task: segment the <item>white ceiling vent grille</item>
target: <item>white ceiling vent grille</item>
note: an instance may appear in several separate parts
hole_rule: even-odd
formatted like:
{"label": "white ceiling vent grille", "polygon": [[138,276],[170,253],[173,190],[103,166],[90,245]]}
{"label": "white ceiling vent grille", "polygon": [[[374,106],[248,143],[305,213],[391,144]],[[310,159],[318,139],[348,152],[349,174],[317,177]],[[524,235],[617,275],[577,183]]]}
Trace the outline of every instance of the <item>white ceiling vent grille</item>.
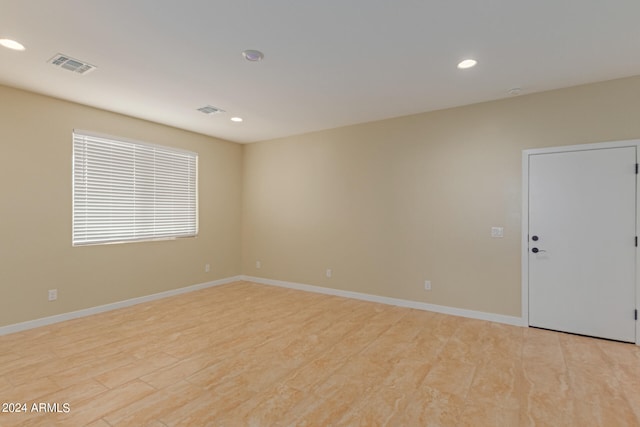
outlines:
{"label": "white ceiling vent grille", "polygon": [[74,72],[80,74],[86,74],[92,71],[98,67],[87,63],[70,57],[67,55],[61,54],[57,54],[48,61],[48,62],[55,66]]}
{"label": "white ceiling vent grille", "polygon": [[216,114],[225,112],[225,111],[216,107],[214,107],[210,105],[206,105],[206,106],[196,109],[199,111],[205,114],[211,115],[212,114]]}

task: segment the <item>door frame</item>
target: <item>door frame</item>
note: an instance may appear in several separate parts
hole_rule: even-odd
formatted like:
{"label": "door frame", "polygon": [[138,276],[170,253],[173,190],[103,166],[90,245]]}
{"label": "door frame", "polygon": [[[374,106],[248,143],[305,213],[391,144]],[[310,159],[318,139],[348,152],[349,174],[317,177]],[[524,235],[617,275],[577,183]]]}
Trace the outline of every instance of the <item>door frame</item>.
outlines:
{"label": "door frame", "polygon": [[[596,143],[523,150],[522,157],[522,215],[521,238],[521,269],[522,273],[521,280],[522,287],[521,298],[522,305],[521,309],[523,326],[529,327],[529,254],[528,250],[529,242],[528,236],[529,220],[529,159],[530,155],[557,153],[573,151],[629,147],[635,147],[640,156],[640,139],[627,140]],[[636,263],[635,304],[637,309],[640,310],[640,250],[636,250]],[[636,175],[636,233],[640,235],[640,193],[640,186],[638,182],[638,175]],[[636,320],[636,330],[635,343],[640,346],[640,320]]]}

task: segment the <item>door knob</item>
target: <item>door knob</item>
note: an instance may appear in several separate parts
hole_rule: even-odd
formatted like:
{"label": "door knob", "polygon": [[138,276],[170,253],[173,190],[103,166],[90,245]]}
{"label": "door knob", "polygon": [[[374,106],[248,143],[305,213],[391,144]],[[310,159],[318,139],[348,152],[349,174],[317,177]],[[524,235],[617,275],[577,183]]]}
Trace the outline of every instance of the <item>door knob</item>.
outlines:
{"label": "door knob", "polygon": [[542,250],[535,247],[530,250],[534,253],[545,252],[546,252],[546,250]]}

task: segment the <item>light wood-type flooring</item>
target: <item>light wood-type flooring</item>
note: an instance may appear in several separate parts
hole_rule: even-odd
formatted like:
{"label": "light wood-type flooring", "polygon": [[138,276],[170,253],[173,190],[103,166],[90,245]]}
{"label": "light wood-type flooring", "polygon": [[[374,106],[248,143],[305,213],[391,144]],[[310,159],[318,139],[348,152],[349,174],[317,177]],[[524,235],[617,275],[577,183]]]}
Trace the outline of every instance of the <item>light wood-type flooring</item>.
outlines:
{"label": "light wood-type flooring", "polygon": [[0,426],[280,426],[532,426],[640,426],[640,348],[631,345],[534,329],[523,328],[367,302],[243,282],[239,282],[0,337],[0,402],[25,403],[56,403],[69,405],[69,413],[0,413]]}

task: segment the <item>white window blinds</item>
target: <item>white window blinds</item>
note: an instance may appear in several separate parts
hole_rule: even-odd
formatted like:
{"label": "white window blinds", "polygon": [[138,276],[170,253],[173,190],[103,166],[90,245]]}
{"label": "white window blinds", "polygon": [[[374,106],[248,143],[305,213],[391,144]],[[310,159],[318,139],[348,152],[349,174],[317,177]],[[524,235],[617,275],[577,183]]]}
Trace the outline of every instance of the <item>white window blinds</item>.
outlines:
{"label": "white window blinds", "polygon": [[82,245],[195,236],[197,232],[197,153],[161,146],[97,136],[76,130],[73,134],[73,246]]}

